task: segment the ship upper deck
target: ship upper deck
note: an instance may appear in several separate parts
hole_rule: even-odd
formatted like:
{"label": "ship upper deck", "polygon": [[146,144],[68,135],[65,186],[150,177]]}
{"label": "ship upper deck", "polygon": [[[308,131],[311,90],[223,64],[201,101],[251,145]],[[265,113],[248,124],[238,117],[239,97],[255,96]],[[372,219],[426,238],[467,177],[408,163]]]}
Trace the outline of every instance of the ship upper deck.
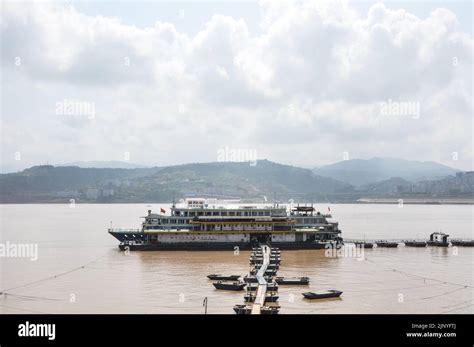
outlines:
{"label": "ship upper deck", "polygon": [[240,205],[235,203],[224,205],[213,200],[213,205],[204,199],[187,199],[186,202],[171,205],[170,214],[160,207],[161,213],[152,213],[150,209],[147,216],[142,218],[156,221],[176,218],[180,219],[185,218],[189,219],[210,220],[225,220],[229,219],[238,220],[246,220],[253,219],[257,221],[272,220],[287,218],[299,220],[304,217],[315,217],[320,219],[312,220],[312,223],[320,223],[325,221],[325,218],[331,218],[331,214],[323,214],[316,211],[312,204],[309,206],[305,205],[289,206],[278,204],[263,206],[255,205]]}

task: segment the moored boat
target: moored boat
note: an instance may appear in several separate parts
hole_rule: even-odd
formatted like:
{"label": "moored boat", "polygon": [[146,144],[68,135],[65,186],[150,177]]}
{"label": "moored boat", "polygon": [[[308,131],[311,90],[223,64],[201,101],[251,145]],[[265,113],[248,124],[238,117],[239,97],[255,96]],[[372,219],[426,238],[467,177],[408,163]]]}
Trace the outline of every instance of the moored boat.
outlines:
{"label": "moored boat", "polygon": [[472,247],[474,246],[474,240],[461,240],[457,239],[455,240],[451,240],[451,244],[454,246]]}
{"label": "moored boat", "polygon": [[429,246],[442,247],[449,247],[449,241],[448,239],[449,235],[444,233],[439,232],[435,232],[430,235],[430,239],[426,242]]}
{"label": "moored boat", "polygon": [[372,248],[374,247],[374,243],[370,242],[366,242],[364,241],[362,242],[355,242],[355,245],[359,247],[368,248],[366,249]]}
{"label": "moored boat", "polygon": [[427,242],[426,241],[406,240],[404,242],[405,246],[410,247],[425,247],[427,246]]}
{"label": "moored boat", "polygon": [[235,282],[217,281],[219,282],[214,282],[213,284],[216,289],[222,290],[241,291],[244,289],[247,284],[244,282]]}
{"label": "moored boat", "polygon": [[238,275],[229,275],[215,274],[211,274],[207,276],[210,280],[229,281],[236,281],[242,276]]}
{"label": "moored boat", "polygon": [[307,299],[317,299],[334,298],[341,297],[339,296],[343,293],[342,291],[334,290],[326,290],[328,291],[316,292],[306,292],[301,294]]}
{"label": "moored boat", "polygon": [[384,241],[380,240],[382,241],[376,241],[376,243],[377,247],[390,248],[397,248],[398,246],[398,242],[394,242]]}
{"label": "moored boat", "polygon": [[307,277],[298,277],[290,278],[280,277],[276,277],[275,280],[276,283],[280,285],[308,285],[309,283],[309,278]]}
{"label": "moored boat", "polygon": [[[237,247],[241,250],[251,249],[258,245],[271,244],[270,258],[278,258],[281,253],[280,249],[325,249],[329,245],[342,244],[341,231],[337,222],[330,221],[331,215],[319,212],[312,206],[300,206],[294,207],[277,204],[262,206],[238,206],[224,203],[214,199],[189,198],[178,204],[172,203],[169,213],[166,208],[160,207],[160,213],[153,213],[150,209],[139,229],[121,229],[111,228],[107,231],[120,241],[119,249],[132,251],[181,250],[233,250]],[[261,250],[255,248],[252,254],[257,257],[262,255]]]}

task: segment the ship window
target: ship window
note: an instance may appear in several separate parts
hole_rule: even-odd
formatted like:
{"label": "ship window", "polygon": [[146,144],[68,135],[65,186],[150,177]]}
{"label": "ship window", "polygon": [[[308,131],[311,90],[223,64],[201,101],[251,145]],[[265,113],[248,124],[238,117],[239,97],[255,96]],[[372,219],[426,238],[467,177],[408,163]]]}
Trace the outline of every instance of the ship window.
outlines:
{"label": "ship window", "polygon": [[170,222],[172,224],[176,224],[176,219],[171,219]]}
{"label": "ship window", "polygon": [[213,216],[219,216],[219,212],[213,212]]}
{"label": "ship window", "polygon": [[227,216],[227,212],[221,212],[222,217],[223,216]]}
{"label": "ship window", "polygon": [[195,212],[189,212],[189,216],[195,216]]}
{"label": "ship window", "polygon": [[231,211],[233,212],[229,212],[229,216],[235,216],[235,212]]}
{"label": "ship window", "polygon": [[261,210],[259,213],[258,211],[258,216],[263,216],[264,214]]}
{"label": "ship window", "polygon": [[198,216],[202,216],[203,214],[203,212],[198,212]]}
{"label": "ship window", "polygon": [[211,212],[206,212],[205,214],[206,216],[210,216],[211,214]]}
{"label": "ship window", "polygon": [[242,215],[241,212],[236,212],[236,216],[241,216]]}
{"label": "ship window", "polygon": [[257,212],[252,212],[252,216],[257,216]]}

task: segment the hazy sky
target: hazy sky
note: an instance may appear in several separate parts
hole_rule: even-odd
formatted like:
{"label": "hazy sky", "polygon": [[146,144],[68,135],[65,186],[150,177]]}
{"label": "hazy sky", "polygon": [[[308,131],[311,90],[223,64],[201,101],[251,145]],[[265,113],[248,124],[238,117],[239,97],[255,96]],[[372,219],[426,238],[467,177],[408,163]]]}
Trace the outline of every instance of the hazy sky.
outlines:
{"label": "hazy sky", "polygon": [[312,167],[352,158],[393,157],[417,160],[430,160],[472,171],[473,149],[473,102],[472,91],[473,39],[472,2],[390,2],[380,3],[332,1],[199,2],[116,1],[48,2],[2,2],[1,24],[1,142],[2,170],[7,171],[47,163],[54,164],[81,161],[114,160],[153,165],[216,161],[222,148],[256,151],[258,158],[307,167]]}

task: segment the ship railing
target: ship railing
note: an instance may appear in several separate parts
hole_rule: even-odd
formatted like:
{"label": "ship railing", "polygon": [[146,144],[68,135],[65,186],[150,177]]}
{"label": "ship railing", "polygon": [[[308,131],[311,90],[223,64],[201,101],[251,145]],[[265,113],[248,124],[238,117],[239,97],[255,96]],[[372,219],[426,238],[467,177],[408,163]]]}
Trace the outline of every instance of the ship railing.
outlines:
{"label": "ship railing", "polygon": [[127,233],[125,232],[134,233],[141,232],[141,229],[135,228],[109,228],[108,231],[111,232],[116,232]]}

